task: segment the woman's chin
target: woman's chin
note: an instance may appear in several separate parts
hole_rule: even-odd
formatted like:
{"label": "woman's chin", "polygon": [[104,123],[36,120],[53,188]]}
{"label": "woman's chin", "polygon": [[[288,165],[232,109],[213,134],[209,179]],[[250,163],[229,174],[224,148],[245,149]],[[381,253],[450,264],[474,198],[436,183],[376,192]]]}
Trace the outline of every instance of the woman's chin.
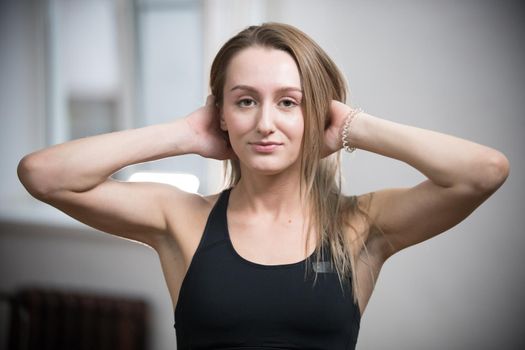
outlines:
{"label": "woman's chin", "polygon": [[268,176],[278,175],[286,172],[293,171],[294,168],[299,168],[292,165],[294,164],[263,164],[260,163],[256,164],[251,164],[244,170],[247,170],[254,173],[254,174],[258,174]]}

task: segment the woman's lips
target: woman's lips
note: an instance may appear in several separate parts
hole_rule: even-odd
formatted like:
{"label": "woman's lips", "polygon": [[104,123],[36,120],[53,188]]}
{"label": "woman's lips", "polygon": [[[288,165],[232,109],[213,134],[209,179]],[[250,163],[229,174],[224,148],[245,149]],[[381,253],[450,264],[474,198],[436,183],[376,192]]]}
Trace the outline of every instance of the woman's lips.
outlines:
{"label": "woman's lips", "polygon": [[258,152],[259,153],[270,153],[274,151],[280,146],[283,145],[279,143],[269,142],[267,143],[253,143],[251,144],[254,151]]}

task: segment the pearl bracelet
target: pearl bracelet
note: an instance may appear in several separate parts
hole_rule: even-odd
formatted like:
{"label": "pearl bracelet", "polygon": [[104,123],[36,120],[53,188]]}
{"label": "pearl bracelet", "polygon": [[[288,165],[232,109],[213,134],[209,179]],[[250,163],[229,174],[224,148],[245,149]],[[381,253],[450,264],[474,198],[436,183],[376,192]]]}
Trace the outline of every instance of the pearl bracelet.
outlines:
{"label": "pearl bracelet", "polygon": [[347,152],[351,153],[355,151],[357,147],[350,146],[348,138],[349,138],[349,131],[350,125],[351,123],[358,114],[364,111],[360,108],[356,108],[356,109],[351,110],[347,116],[343,126],[342,133],[342,141],[343,147]]}

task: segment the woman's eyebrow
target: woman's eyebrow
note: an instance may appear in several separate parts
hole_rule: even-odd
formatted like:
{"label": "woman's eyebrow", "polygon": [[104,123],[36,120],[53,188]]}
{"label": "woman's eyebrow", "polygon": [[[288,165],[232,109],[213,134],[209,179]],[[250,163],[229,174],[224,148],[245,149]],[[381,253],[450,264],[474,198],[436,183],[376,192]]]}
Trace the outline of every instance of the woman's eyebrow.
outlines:
{"label": "woman's eyebrow", "polygon": [[[238,90],[242,90],[249,91],[254,93],[258,93],[258,91],[256,88],[246,85],[237,85],[230,89],[230,91]],[[276,92],[296,91],[302,94],[302,90],[300,88],[294,87],[282,87],[276,90],[278,91]]]}

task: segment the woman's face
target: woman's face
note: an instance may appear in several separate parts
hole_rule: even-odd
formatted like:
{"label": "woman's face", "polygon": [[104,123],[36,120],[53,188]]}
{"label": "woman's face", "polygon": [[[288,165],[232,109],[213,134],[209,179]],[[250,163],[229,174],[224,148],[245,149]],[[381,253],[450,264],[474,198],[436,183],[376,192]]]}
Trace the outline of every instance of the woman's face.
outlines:
{"label": "woman's face", "polygon": [[302,97],[300,75],[294,59],[287,53],[281,50],[258,47],[251,47],[241,51],[234,56],[228,65],[221,112],[221,128],[228,132],[232,147],[241,162],[241,168],[248,168],[270,176],[290,169],[299,169],[301,146],[304,129],[303,113],[301,105]]}

